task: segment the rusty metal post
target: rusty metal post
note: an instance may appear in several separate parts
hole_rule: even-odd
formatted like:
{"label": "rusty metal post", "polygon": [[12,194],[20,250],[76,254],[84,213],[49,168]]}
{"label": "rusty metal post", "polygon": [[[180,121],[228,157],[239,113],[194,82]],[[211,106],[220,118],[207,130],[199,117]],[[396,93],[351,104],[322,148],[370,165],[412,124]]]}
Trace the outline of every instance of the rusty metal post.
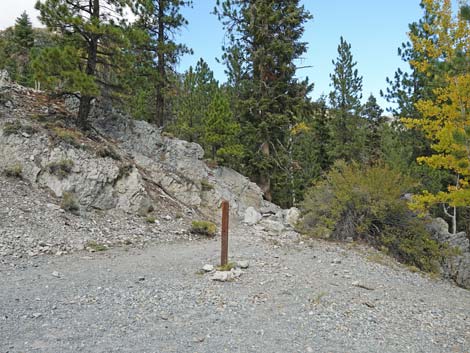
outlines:
{"label": "rusty metal post", "polygon": [[222,204],[222,216],[221,239],[221,266],[227,265],[228,261],[228,240],[229,218],[229,202],[227,201],[223,201]]}

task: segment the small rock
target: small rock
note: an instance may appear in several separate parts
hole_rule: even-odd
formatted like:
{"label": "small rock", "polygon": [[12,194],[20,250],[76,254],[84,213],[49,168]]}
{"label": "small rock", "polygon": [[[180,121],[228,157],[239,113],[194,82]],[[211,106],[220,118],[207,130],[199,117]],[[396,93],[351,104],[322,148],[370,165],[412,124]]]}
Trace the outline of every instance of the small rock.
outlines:
{"label": "small rock", "polygon": [[241,269],[237,268],[232,268],[230,272],[232,279],[237,278],[239,278],[243,273],[243,271]]}
{"label": "small rock", "polygon": [[359,281],[355,281],[351,283],[353,284],[352,285],[357,287],[372,291],[372,290],[376,289],[372,287],[361,283]]}
{"label": "small rock", "polygon": [[214,266],[210,264],[206,264],[202,267],[203,271],[208,272],[212,272],[214,270]]}
{"label": "small rock", "polygon": [[172,220],[172,217],[168,215],[164,216],[163,218],[168,221]]}
{"label": "small rock", "polygon": [[33,316],[31,317],[36,319],[41,317],[42,315],[42,313],[34,313],[31,315]]}
{"label": "small rock", "polygon": [[143,276],[139,276],[138,279],[138,281],[145,281],[145,277]]}
{"label": "small rock", "polygon": [[332,264],[341,264],[341,260],[339,259],[334,259],[333,261],[332,259]]}
{"label": "small rock", "polygon": [[261,222],[262,227],[263,226],[265,231],[274,235],[278,235],[282,233],[285,229],[283,224],[282,223],[275,220],[270,219],[266,219]]}
{"label": "small rock", "polygon": [[53,271],[52,274],[53,277],[60,278],[60,275],[58,271]]}
{"label": "small rock", "polygon": [[228,281],[232,279],[231,272],[225,271],[216,271],[211,278],[212,280],[217,281],[224,282]]}
{"label": "small rock", "polygon": [[237,262],[237,265],[242,269],[247,269],[249,266],[249,261],[245,260],[240,260],[242,261]]}
{"label": "small rock", "polygon": [[193,337],[193,342],[197,343],[201,343],[205,340],[205,336],[196,336],[198,337]]}

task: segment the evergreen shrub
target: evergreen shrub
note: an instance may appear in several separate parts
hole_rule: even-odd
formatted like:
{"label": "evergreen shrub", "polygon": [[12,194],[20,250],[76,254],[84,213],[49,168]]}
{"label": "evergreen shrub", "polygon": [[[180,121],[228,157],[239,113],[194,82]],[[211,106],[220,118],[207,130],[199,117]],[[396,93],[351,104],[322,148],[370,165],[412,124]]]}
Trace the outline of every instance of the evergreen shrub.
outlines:
{"label": "evergreen shrub", "polygon": [[193,221],[192,224],[191,228],[191,232],[197,234],[209,236],[215,236],[216,234],[217,228],[215,224],[211,222],[207,221]]}

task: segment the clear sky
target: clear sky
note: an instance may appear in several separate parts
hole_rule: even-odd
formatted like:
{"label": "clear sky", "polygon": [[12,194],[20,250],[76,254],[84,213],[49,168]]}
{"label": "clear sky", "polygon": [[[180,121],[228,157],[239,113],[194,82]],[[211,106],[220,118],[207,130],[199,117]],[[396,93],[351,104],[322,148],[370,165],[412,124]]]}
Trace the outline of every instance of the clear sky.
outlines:
{"label": "clear sky", "polygon": [[[333,70],[332,60],[336,58],[339,39],[341,35],[352,45],[352,51],[359,73],[363,76],[364,100],[372,92],[385,109],[387,103],[379,97],[379,91],[386,88],[385,77],[392,77],[398,67],[406,68],[408,66],[397,56],[397,49],[407,38],[408,24],[419,19],[422,13],[419,4],[420,0],[396,0],[392,1],[382,0],[303,0],[304,4],[315,18],[307,24],[304,39],[310,45],[301,66],[312,66],[311,68],[300,70],[297,76],[302,77],[308,76],[315,85],[313,96],[317,98],[323,93],[327,94],[330,90],[330,80],[329,75]],[[224,67],[214,59],[221,56],[221,48],[224,38],[224,32],[215,15],[210,14],[215,4],[215,0],[193,0],[194,4],[193,9],[185,9],[184,13],[190,24],[180,32],[180,40],[194,49],[194,55],[182,58],[179,69],[184,70],[195,63],[202,56],[214,71],[217,79],[221,82],[225,80]],[[16,18],[26,9],[34,24],[38,26],[37,13],[34,9],[35,0],[0,0],[0,29],[13,25]]]}

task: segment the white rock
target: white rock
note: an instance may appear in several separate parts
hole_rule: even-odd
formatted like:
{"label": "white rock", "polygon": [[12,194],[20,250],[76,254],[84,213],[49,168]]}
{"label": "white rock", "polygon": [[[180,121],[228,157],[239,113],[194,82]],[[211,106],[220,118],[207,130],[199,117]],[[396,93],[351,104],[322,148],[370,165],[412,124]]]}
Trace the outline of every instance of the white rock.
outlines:
{"label": "white rock", "polygon": [[261,213],[256,210],[255,208],[250,206],[245,211],[244,218],[243,222],[249,225],[253,225],[259,222],[262,217]]}
{"label": "white rock", "polygon": [[245,260],[240,260],[242,261],[238,261],[237,264],[240,268],[245,269],[247,269],[249,266],[249,261]]}
{"label": "white rock", "polygon": [[300,211],[298,208],[295,207],[289,208],[286,213],[286,221],[291,227],[295,227],[300,217]]}
{"label": "white rock", "polygon": [[212,280],[217,281],[224,282],[228,281],[232,279],[231,272],[225,271],[216,271],[211,278]]}
{"label": "white rock", "polygon": [[53,271],[51,275],[54,277],[59,278],[60,276],[59,272],[57,271]]}
{"label": "white rock", "polygon": [[284,231],[285,229],[284,225],[280,222],[274,220],[268,219],[266,219],[262,221],[262,224],[264,228],[266,231],[275,235],[278,235]]}
{"label": "white rock", "polygon": [[237,268],[232,268],[234,269],[231,269],[230,273],[231,279],[238,278],[243,274],[243,271],[241,269]]}
{"label": "white rock", "polygon": [[206,264],[201,268],[206,272],[212,272],[214,270],[214,266],[210,264]]}

